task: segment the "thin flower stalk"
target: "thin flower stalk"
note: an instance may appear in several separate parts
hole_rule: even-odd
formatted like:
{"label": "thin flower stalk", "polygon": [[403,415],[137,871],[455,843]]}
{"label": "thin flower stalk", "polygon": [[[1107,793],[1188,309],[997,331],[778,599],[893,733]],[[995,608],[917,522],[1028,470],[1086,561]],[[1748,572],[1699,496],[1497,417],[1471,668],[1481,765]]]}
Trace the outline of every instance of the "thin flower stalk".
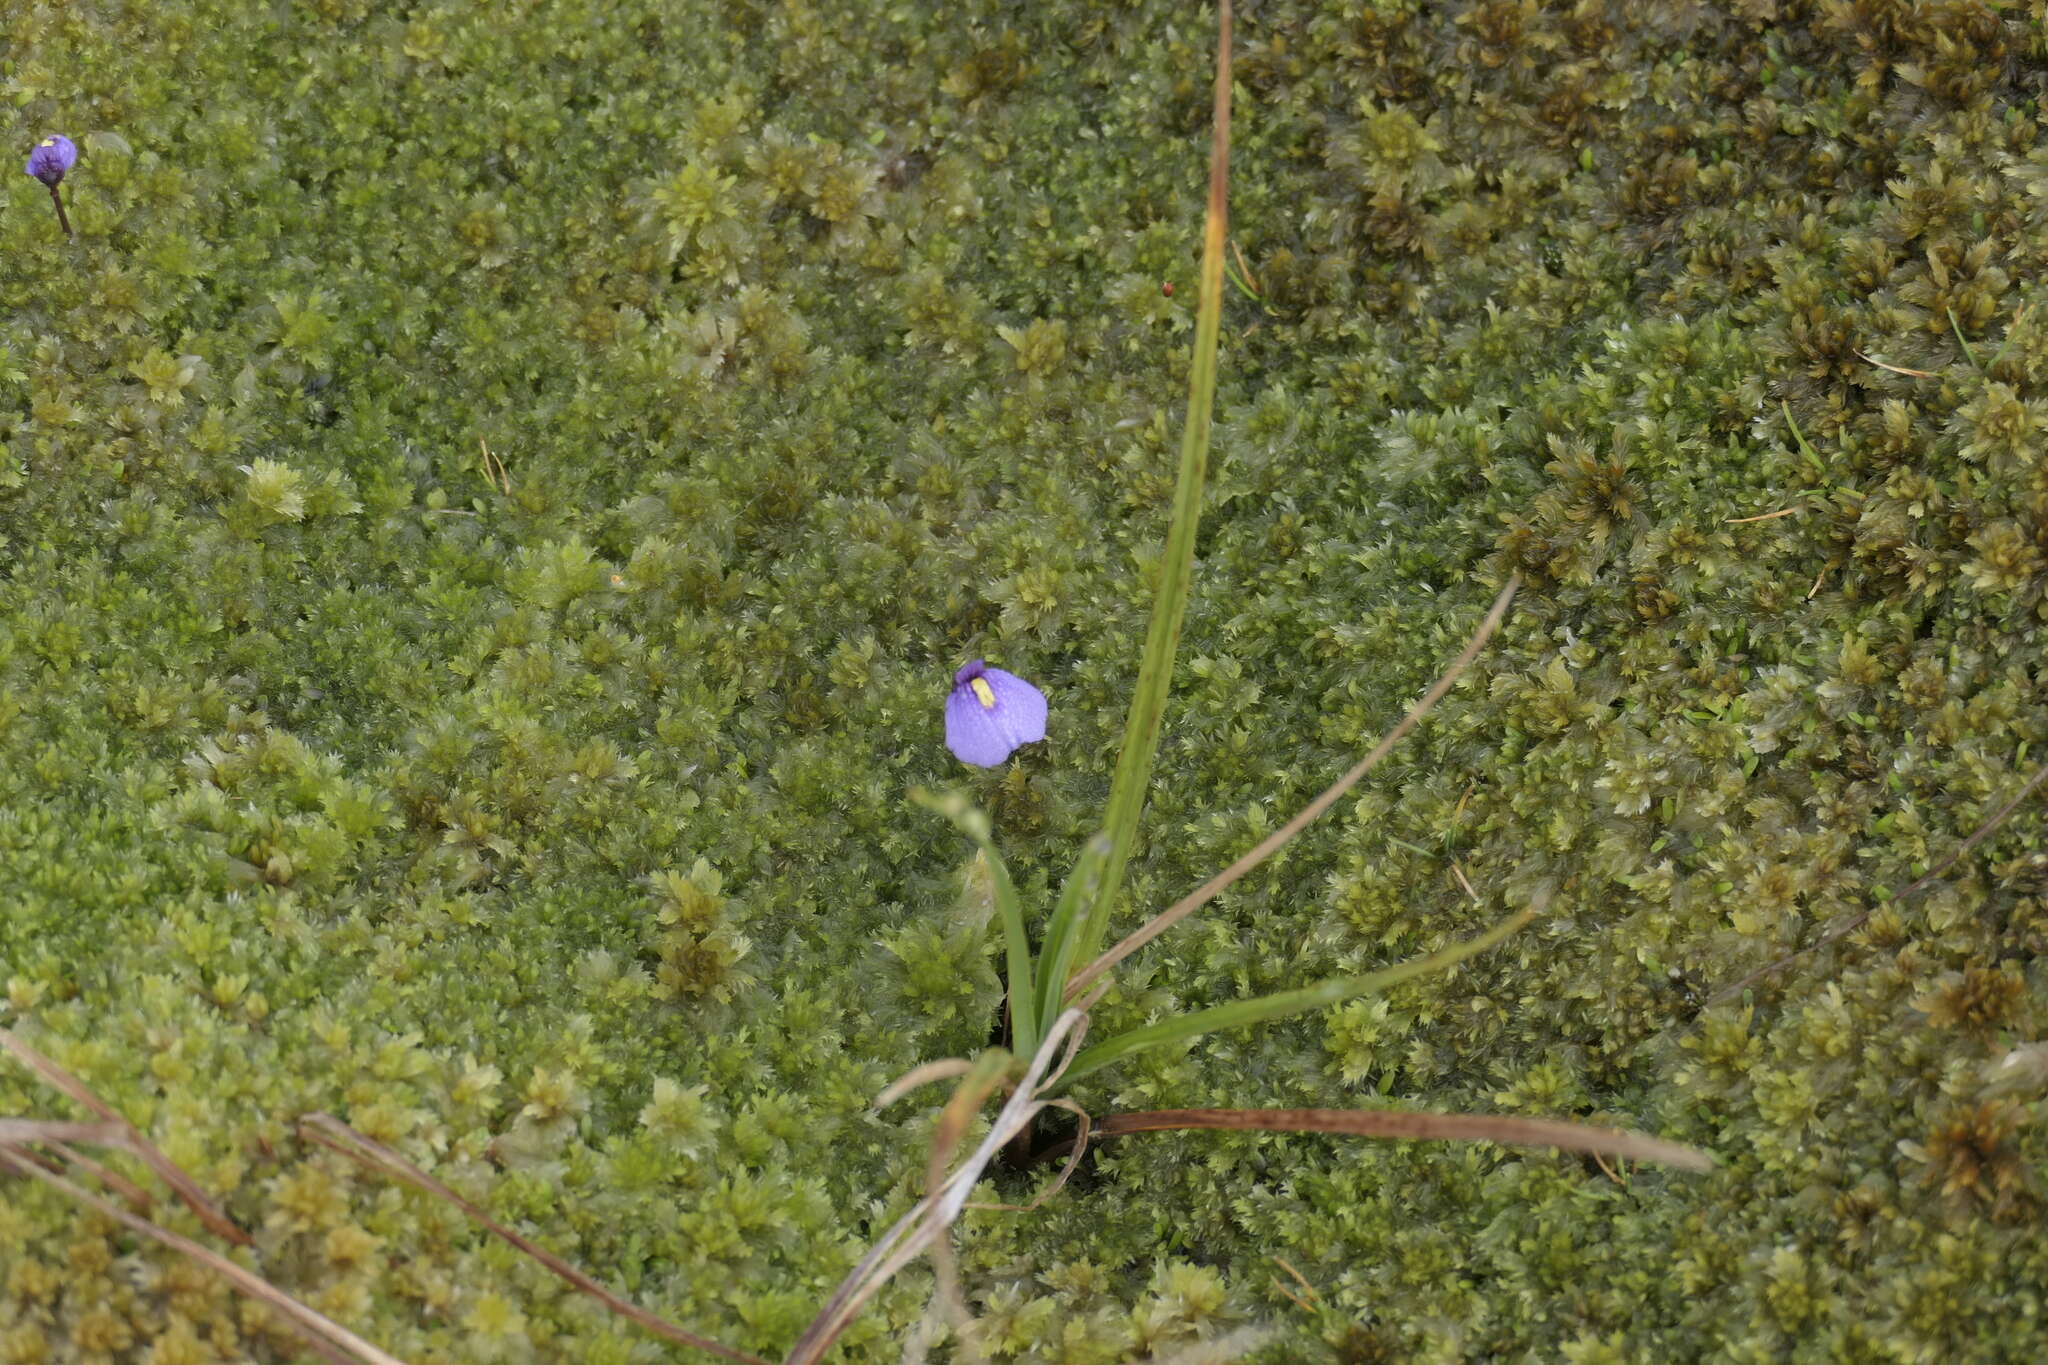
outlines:
{"label": "thin flower stalk", "polygon": [[1104,827],[1111,843],[1099,885],[1080,927],[1076,959],[1086,961],[1098,952],[1136,840],[1138,825],[1158,748],[1165,704],[1190,593],[1193,559],[1209,450],[1217,375],[1217,353],[1223,302],[1232,68],[1232,9],[1229,0],[1221,0],[1209,184],[1188,406],[1170,523],[1154,608],[1108,802]]}
{"label": "thin flower stalk", "polygon": [[53,134],[41,140],[26,159],[25,172],[45,185],[49,190],[61,229],[69,240],[74,235],[62,198],[59,186],[64,177],[76,163],[78,154],[74,143],[63,135]]}

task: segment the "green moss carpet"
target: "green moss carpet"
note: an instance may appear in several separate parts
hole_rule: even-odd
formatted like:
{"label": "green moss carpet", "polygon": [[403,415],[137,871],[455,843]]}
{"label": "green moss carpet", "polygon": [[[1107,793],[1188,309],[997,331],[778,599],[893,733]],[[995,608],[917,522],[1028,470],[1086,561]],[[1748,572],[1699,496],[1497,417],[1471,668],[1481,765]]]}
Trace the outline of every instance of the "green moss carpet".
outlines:
{"label": "green moss carpet", "polygon": [[[957,786],[986,808],[1018,882],[1042,906],[1099,817],[1144,632],[1182,415],[1206,160],[1214,15],[1182,4],[435,3],[0,3],[0,99],[16,156],[67,133],[69,242],[37,180],[8,171],[0,207],[0,1019],[135,1121],[254,1235],[245,1263],[410,1363],[685,1359],[428,1198],[302,1138],[301,1114],[335,1113],[656,1313],[772,1359],[921,1186],[937,1091],[872,1112],[880,1088],[916,1064],[983,1048],[1000,1014],[999,945],[959,835],[905,793]],[[1269,3],[1239,13],[1231,234],[1242,256],[1224,325],[1215,455],[1181,663],[1118,935],[1240,854],[1356,759],[1437,673],[1511,573],[1526,581],[1502,634],[1416,736],[1287,853],[1137,958],[1096,1013],[1096,1034],[1441,948],[1547,894],[1548,914],[1489,955],[1374,999],[1119,1064],[1078,1088],[1089,1109],[1358,1105],[1570,1118],[1645,1129],[1719,1154],[1707,1177],[1503,1148],[1216,1132],[1121,1138],[1036,1212],[971,1211],[958,1237],[964,1289],[994,1360],[1112,1363],[1227,1341],[1270,1361],[2036,1361],[2048,1288],[2048,852],[2038,795],[1909,899],[2048,759],[2048,323],[2039,275],[2048,256],[2048,8],[1951,0]],[[29,1179],[0,1175],[0,1363],[312,1360],[299,1336],[187,1262]],[[1049,738],[984,774],[947,754],[940,719],[955,668],[975,657],[1032,680],[1050,697]],[[840,1347],[846,1361],[899,1360],[933,1295],[924,1263],[885,1289]],[[85,1117],[21,1066],[0,1059],[0,1115]],[[1722,999],[1727,988],[1866,912],[1857,930]],[[981,1194],[1026,1203],[1048,1177],[1005,1170]],[[190,1213],[160,1198],[164,1224],[219,1247]]]}

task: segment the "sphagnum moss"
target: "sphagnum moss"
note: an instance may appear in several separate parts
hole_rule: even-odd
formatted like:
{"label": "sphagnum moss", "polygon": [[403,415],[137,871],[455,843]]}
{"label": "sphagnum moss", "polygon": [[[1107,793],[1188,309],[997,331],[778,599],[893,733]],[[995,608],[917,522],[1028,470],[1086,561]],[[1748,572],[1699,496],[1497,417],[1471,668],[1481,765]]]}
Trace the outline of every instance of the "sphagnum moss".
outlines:
{"label": "sphagnum moss", "polygon": [[[398,21],[362,3],[23,11],[6,19],[21,148],[61,126],[89,150],[64,180],[71,245],[24,176],[1,223],[0,968],[8,1017],[179,1156],[264,1239],[265,1266],[410,1361],[517,1355],[506,1312],[553,1358],[632,1359],[620,1330],[547,1289],[426,1203],[351,1176],[290,1139],[291,1116],[326,1108],[358,1121],[676,1321],[772,1353],[860,1252],[872,1197],[916,1180],[916,1143],[866,1110],[889,1075],[974,1045],[987,1017],[928,1010],[926,957],[983,982],[986,947],[944,933],[956,848],[902,793],[953,773],[929,706],[932,680],[980,652],[1056,694],[1062,724],[985,790],[1020,882],[1044,881],[1101,800],[1169,485],[1166,420],[1182,381],[1197,197],[1206,54],[1179,14],[583,6],[563,0],[514,21],[446,5]],[[1705,1186],[1526,1155],[1191,1134],[1105,1152],[1093,1187],[1030,1216],[970,1214],[962,1270],[999,1355],[1113,1360],[1231,1320],[1281,1325],[1271,1356],[1434,1359],[2028,1358],[2048,1277],[2037,1197],[2040,1089],[1988,1093],[2004,1050],[2037,1038],[2047,924],[2038,821],[2014,820],[1929,896],[1882,911],[1823,959],[1699,1015],[1705,996],[1914,880],[2026,780],[2048,734],[2040,681],[2043,390],[2040,24],[1982,4],[1846,2],[1713,9],[1267,5],[1242,18],[1234,234],[1262,299],[1234,310],[1189,659],[1127,905],[1164,905],[1300,802],[1422,687],[1491,581],[1519,569],[1531,584],[1480,674],[1357,799],[1103,1004],[1100,1029],[1438,947],[1475,922],[1461,880],[1508,900],[1553,887],[1555,914],[1450,982],[1134,1065],[1100,1104],[1314,1104],[1336,1086],[1436,1106],[1622,1115],[1735,1158]],[[180,1264],[13,1182],[0,1200],[0,1354],[17,1360],[281,1358],[292,1341]],[[745,917],[732,997],[664,991],[660,876],[702,861]],[[914,1280],[884,1293],[847,1355],[893,1359],[925,1296]],[[681,241],[666,195],[688,174],[718,191]],[[253,498],[247,467],[295,473],[302,516]],[[3,1073],[0,1112],[38,1107],[25,1076]],[[702,1088],[698,1120],[659,1106]]]}

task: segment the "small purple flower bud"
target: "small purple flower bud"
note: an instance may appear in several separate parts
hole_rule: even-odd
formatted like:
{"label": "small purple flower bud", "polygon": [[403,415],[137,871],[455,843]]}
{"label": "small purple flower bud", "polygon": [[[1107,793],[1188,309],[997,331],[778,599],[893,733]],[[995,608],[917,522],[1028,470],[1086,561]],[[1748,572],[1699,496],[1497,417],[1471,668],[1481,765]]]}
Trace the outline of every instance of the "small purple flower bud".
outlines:
{"label": "small purple flower bud", "polygon": [[77,161],[77,148],[68,138],[61,135],[52,135],[42,140],[29,155],[25,168],[27,174],[54,188]]}
{"label": "small purple flower bud", "polygon": [[1019,746],[1045,738],[1048,708],[1045,696],[1036,686],[1008,672],[989,667],[977,659],[958,670],[945,710],[946,743],[955,756],[968,764],[984,767],[998,767]]}

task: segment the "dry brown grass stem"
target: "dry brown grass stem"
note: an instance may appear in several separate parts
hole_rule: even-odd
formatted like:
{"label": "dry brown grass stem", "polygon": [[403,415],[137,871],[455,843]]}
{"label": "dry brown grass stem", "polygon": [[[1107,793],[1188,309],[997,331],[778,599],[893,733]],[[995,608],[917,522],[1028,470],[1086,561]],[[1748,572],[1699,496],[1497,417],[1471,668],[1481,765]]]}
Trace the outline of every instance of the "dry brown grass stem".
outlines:
{"label": "dry brown grass stem", "polygon": [[[156,1204],[152,1195],[116,1170],[60,1141],[55,1141],[48,1144],[66,1163],[90,1175],[103,1186],[122,1198],[138,1213],[148,1217]],[[59,1166],[51,1165],[49,1169],[58,1170]]]}
{"label": "dry brown grass stem", "polygon": [[876,1112],[886,1108],[898,1099],[927,1084],[965,1075],[973,1069],[973,1063],[961,1058],[947,1058],[920,1064],[913,1068],[888,1086],[876,1097],[872,1107]]}
{"label": "dry brown grass stem", "polygon": [[[209,1229],[243,1246],[252,1245],[251,1239],[220,1210],[197,1182],[76,1076],[8,1030],[0,1029],[0,1047],[54,1088],[102,1118],[99,1123],[0,1117],[0,1169],[39,1180],[103,1215],[206,1266],[251,1299],[269,1305],[299,1329],[311,1350],[337,1365],[405,1365],[399,1360],[299,1301],[259,1275],[195,1241],[164,1228],[146,1217],[155,1202],[149,1193],[123,1175],[72,1148],[71,1143],[85,1143],[130,1152],[163,1178]],[[71,1165],[89,1173],[130,1205],[126,1210],[66,1177],[60,1162],[31,1148],[30,1144],[47,1145]]]}
{"label": "dry brown grass stem", "polygon": [[80,1142],[106,1146],[126,1146],[126,1128],[120,1124],[0,1117],[0,1145],[17,1145],[31,1143],[51,1143]]}
{"label": "dry brown grass stem", "polygon": [[204,1190],[119,1113],[99,1098],[87,1085],[8,1029],[0,1029],[0,1046],[47,1083],[122,1132],[122,1141],[103,1143],[130,1151],[171,1187],[210,1231],[237,1245],[253,1246],[252,1239],[221,1210]]}
{"label": "dry brown grass stem", "polygon": [[1898,366],[1882,361],[1858,349],[1853,353],[1875,367],[1904,376],[1919,378],[1937,377],[1935,372]]}
{"label": "dry brown grass stem", "polygon": [[[1085,1035],[1085,1019],[1078,1010],[1066,1010],[1053,1023],[982,1140],[953,1173],[910,1208],[846,1276],[785,1359],[784,1365],[816,1365],[869,1299],[910,1261],[929,1250],[954,1224],[983,1172],[1002,1147],[1028,1126],[1050,1103],[1037,1097],[1066,1070]],[[942,1127],[933,1144],[933,1164],[942,1168],[951,1157],[951,1148],[941,1146],[949,1131]],[[962,1083],[963,1090],[978,1082],[972,1075]]]}
{"label": "dry brown grass stem", "polygon": [[[946,1168],[974,1119],[991,1094],[1001,1086],[1012,1059],[1003,1051],[988,1052],[970,1064],[968,1073],[940,1112],[927,1157],[926,1188],[928,1197],[942,1190],[946,1182]],[[975,1340],[975,1323],[961,1289],[957,1258],[951,1245],[951,1229],[947,1226],[931,1239],[929,1250],[933,1264],[936,1300],[957,1341],[959,1355],[971,1365],[986,1359]]]}
{"label": "dry brown grass stem", "polygon": [[[149,1193],[111,1168],[79,1152],[65,1143],[46,1136],[40,1139],[32,1137],[22,1140],[0,1139],[0,1144],[18,1158],[31,1161],[49,1171],[62,1175],[67,1165],[75,1167],[93,1177],[119,1197],[137,1214],[147,1217],[153,1212],[155,1201]],[[5,1122],[32,1125],[38,1129],[57,1126],[43,1120],[9,1120]],[[55,1152],[54,1156],[27,1144],[35,1141]],[[125,1136],[116,1131],[116,1141],[125,1145]]]}
{"label": "dry brown grass stem", "polygon": [[1460,678],[1501,623],[1519,585],[1519,576],[1514,576],[1500,592],[1487,615],[1462,652],[1407,713],[1364,758],[1279,829],[1189,895],[1157,915],[1072,976],[1066,986],[1066,998],[1071,1001],[1120,962],[1199,909],[1274,854],[1334,804],[1411,732]]}
{"label": "dry brown grass stem", "polygon": [[1470,900],[1477,904],[1483,904],[1482,899],[1473,886],[1460,864],[1453,860],[1451,867],[1453,875]]}
{"label": "dry brown grass stem", "polygon": [[501,491],[508,497],[513,493],[509,475],[501,459],[490,449],[485,438],[480,435],[479,442],[487,483],[491,484],[494,492]]}
{"label": "dry brown grass stem", "polygon": [[300,1119],[299,1133],[368,1166],[378,1168],[455,1207],[489,1231],[614,1312],[671,1341],[751,1365],[768,1365],[760,1358],[692,1333],[626,1300],[552,1252],[491,1218],[481,1209],[389,1147],[366,1136],[331,1115],[316,1112]]}
{"label": "dry brown grass stem", "polygon": [[1274,1255],[1271,1259],[1285,1271],[1298,1284],[1308,1300],[1302,1306],[1307,1307],[1314,1301],[1319,1300],[1321,1296],[1299,1269],[1282,1257]]}
{"label": "dry brown grass stem", "polygon": [[0,1167],[40,1180],[135,1232],[156,1241],[200,1263],[222,1277],[241,1293],[278,1311],[308,1335],[308,1340],[328,1359],[364,1361],[374,1365],[406,1365],[400,1360],[290,1296],[257,1274],[197,1242],[170,1231],[115,1204],[31,1160],[17,1149],[0,1145]]}

